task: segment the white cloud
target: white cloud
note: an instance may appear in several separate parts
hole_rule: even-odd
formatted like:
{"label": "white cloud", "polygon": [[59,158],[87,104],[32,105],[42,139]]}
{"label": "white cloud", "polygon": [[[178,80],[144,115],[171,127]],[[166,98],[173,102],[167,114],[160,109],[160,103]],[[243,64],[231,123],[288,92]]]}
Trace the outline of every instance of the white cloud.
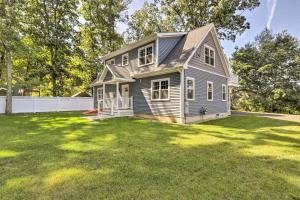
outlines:
{"label": "white cloud", "polygon": [[271,24],[274,17],[275,12],[277,4],[277,0],[268,0],[268,5],[267,3],[268,11],[268,15],[267,28],[269,29],[271,28]]}

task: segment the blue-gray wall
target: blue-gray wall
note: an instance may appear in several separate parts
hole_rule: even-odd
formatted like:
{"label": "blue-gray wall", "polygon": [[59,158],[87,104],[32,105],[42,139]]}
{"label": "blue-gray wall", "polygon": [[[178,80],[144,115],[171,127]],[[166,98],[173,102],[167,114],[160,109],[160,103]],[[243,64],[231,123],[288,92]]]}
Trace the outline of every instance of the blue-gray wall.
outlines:
{"label": "blue-gray wall", "polygon": [[163,37],[158,39],[158,64],[159,64],[167,57],[171,50],[172,50],[182,37],[183,36],[178,36],[174,37]]}
{"label": "blue-gray wall", "polygon": [[[217,51],[216,45],[214,42],[213,37],[211,33],[209,33],[207,37],[204,40],[202,44],[201,44],[192,58],[189,62],[188,65],[190,65],[201,68],[202,69],[216,73],[221,75],[225,75],[225,73],[221,60],[220,56]],[[215,49],[215,67],[210,66],[205,63],[204,54],[204,48],[205,44]]]}
{"label": "blue-gray wall", "polygon": [[[227,86],[227,78],[192,68],[189,68],[185,70],[185,77],[193,77],[195,80],[195,100],[186,100],[186,94],[185,96],[186,106],[185,110],[186,116],[194,116],[198,115],[199,117],[201,107],[206,107],[207,109],[207,114],[222,113],[228,112],[227,111],[227,101],[222,101],[222,84],[226,84]],[[213,101],[207,101],[207,81],[209,81],[213,82]]]}
{"label": "blue-gray wall", "polygon": [[[134,114],[148,114],[166,116],[171,116],[180,117],[180,75],[178,72],[169,74],[157,76],[140,79],[137,79],[136,82],[131,85],[130,89],[133,96],[133,100]],[[166,101],[151,101],[151,80],[160,79],[163,78],[170,78],[170,100]]]}

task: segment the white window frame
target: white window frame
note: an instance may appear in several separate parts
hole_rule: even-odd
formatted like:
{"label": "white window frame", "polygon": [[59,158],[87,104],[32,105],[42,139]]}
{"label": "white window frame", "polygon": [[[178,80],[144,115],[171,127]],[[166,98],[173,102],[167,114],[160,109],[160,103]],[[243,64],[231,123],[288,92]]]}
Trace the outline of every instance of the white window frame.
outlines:
{"label": "white window frame", "polygon": [[[162,78],[164,79],[159,79],[151,80],[151,101],[169,101],[170,99],[170,91],[171,93],[170,86],[171,88],[170,83],[170,78]],[[168,81],[168,98],[166,99],[161,99],[161,82],[163,81]],[[158,88],[159,94],[159,99],[153,99],[153,83],[155,82],[159,82],[159,90]]]}
{"label": "white window frame", "polygon": [[[215,53],[216,55],[215,50],[214,48],[207,45],[204,45],[204,62],[205,64],[210,66],[215,67],[216,61],[215,56],[216,58]],[[205,50],[207,47],[209,50],[209,62],[210,62],[211,57],[210,56],[210,51],[213,51],[214,53],[214,65],[212,65],[209,63],[206,63],[206,59]]]}
{"label": "white window frame", "polygon": [[115,60],[114,58],[109,60],[105,63],[110,64],[112,64],[112,61],[114,62],[113,64],[115,64]]}
{"label": "white window frame", "polygon": [[[227,94],[228,94],[227,89],[227,85],[226,84],[222,84],[222,93],[221,91],[222,97],[222,101],[227,101],[227,97],[228,99]],[[223,99],[223,87],[225,87],[225,99]]]}
{"label": "white window frame", "polygon": [[[214,91],[213,82],[209,81],[207,81],[207,101],[213,101]],[[212,99],[210,99],[208,98],[209,94],[208,96],[209,90],[208,91],[209,88],[209,84],[213,85],[212,86]]]}
{"label": "white window frame", "polygon": [[[128,66],[129,62],[129,54],[127,53],[125,54],[123,54],[122,57],[122,66]],[[124,62],[124,57],[127,56],[127,62],[128,63],[124,64],[123,60]]]}
{"label": "white window frame", "polygon": [[[103,99],[103,87],[99,87],[98,89],[97,87],[97,99],[98,101]],[[102,99],[99,98],[99,94],[101,94],[102,98]],[[99,92],[100,91],[102,92]]]}
{"label": "white window frame", "polygon": [[[187,77],[186,80],[186,99],[189,100],[195,100],[195,79],[191,77]],[[193,83],[193,98],[188,98],[188,82],[190,79]]]}
{"label": "white window frame", "polygon": [[[138,49],[138,66],[141,67],[147,65],[153,64],[154,60],[154,46],[152,42],[151,44],[144,46]],[[146,49],[149,47],[152,47],[152,59],[150,63],[146,63],[146,59],[147,55]],[[141,64],[140,61],[140,52],[141,50],[145,50],[145,64]]]}

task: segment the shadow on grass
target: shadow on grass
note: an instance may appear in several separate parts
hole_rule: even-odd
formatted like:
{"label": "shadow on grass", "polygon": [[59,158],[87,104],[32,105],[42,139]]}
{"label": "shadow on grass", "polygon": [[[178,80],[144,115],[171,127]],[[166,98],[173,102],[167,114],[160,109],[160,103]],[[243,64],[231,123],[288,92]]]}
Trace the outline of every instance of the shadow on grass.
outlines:
{"label": "shadow on grass", "polygon": [[0,183],[1,187],[0,196],[4,199],[177,199],[281,199],[295,199],[300,197],[299,139],[299,123],[264,118],[250,117],[235,117],[212,121],[197,125],[185,126],[173,124],[156,123],[146,120],[123,118],[92,122],[79,118],[79,113],[54,113],[56,114],[19,115],[0,118],[0,156],[2,151],[4,156],[0,158]]}

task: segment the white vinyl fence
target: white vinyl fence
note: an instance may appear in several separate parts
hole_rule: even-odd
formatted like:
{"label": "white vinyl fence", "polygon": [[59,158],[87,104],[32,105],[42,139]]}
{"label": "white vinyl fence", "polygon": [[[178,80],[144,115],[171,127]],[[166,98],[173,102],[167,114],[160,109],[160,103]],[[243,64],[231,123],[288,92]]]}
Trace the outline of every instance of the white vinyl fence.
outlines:
{"label": "white vinyl fence", "polygon": [[[93,98],[91,97],[41,97],[19,96],[14,96],[13,98],[12,105],[12,109],[13,113],[26,113],[45,112],[49,112],[70,111],[75,111],[92,109],[93,107]],[[0,113],[5,113],[6,99],[6,97],[0,97]]]}

